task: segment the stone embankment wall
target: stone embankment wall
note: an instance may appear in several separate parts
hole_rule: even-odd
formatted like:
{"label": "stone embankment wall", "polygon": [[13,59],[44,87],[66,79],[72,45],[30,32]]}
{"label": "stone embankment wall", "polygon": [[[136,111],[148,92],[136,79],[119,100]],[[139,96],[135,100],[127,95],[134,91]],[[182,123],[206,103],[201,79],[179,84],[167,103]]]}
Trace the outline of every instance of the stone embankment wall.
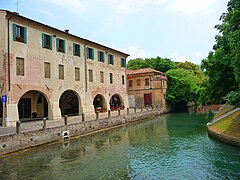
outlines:
{"label": "stone embankment wall", "polygon": [[69,138],[85,134],[118,126],[128,123],[151,117],[161,114],[157,108],[152,110],[122,115],[114,117],[107,118],[89,121],[72,124],[55,127],[26,132],[4,136],[0,136],[0,156],[6,154],[29,148],[40,145],[56,141],[60,141],[65,138]]}

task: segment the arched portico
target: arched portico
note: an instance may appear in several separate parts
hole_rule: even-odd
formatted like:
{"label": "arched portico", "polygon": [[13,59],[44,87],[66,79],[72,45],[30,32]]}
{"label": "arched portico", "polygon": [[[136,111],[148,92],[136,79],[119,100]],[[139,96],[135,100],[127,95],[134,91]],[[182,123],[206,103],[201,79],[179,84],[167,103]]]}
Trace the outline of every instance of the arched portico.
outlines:
{"label": "arched portico", "polygon": [[81,101],[79,96],[75,91],[71,90],[67,90],[62,93],[62,94],[59,101],[59,107],[61,110],[61,115],[75,116],[81,114]]}
{"label": "arched portico", "polygon": [[95,111],[95,112],[99,111],[97,112],[105,112],[107,110],[107,106],[104,96],[100,94],[99,94],[95,96],[93,103]]}
{"label": "arched portico", "polygon": [[121,96],[118,94],[114,94],[111,98],[109,104],[110,104],[110,108],[111,110],[124,109],[125,107],[124,108],[124,103]]}
{"label": "arched portico", "polygon": [[47,118],[49,117],[49,101],[45,95],[42,92],[34,90],[31,90],[27,92],[19,99],[18,104],[18,110],[19,120],[24,121],[38,119],[40,119],[44,117]]}

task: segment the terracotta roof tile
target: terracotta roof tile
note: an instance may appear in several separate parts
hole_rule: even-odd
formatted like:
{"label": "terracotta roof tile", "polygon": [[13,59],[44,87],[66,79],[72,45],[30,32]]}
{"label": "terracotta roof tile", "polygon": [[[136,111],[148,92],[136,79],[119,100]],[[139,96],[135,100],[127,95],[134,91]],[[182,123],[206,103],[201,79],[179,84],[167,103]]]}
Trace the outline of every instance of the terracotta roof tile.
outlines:
{"label": "terracotta roof tile", "polygon": [[155,72],[156,73],[165,74],[162,72],[158,71],[151,68],[141,68],[143,69],[131,70],[127,70],[127,75],[129,75],[142,74]]}

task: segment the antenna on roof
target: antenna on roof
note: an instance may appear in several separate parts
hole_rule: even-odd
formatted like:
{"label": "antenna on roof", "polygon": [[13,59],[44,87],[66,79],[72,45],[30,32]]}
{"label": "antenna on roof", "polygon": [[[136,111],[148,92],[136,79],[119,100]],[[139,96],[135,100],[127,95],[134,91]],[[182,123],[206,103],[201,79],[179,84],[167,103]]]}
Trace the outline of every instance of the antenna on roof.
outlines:
{"label": "antenna on roof", "polygon": [[17,6],[17,13],[18,11],[18,7],[21,2],[24,2],[22,1],[16,0],[18,1],[14,4]]}

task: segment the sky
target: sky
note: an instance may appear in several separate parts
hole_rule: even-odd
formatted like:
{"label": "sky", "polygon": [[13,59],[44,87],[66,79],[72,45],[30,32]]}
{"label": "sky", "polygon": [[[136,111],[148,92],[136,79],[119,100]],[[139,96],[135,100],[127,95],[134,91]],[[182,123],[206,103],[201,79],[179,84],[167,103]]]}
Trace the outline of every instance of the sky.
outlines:
{"label": "sky", "polygon": [[62,30],[69,29],[70,33],[121,51],[129,54],[128,60],[138,58],[153,58],[159,56],[163,58],[169,58],[175,61],[182,62],[189,61],[199,65],[202,59],[207,58],[209,51],[211,51],[215,41],[215,37],[218,33],[214,26],[221,23],[219,19],[222,13],[227,11],[227,4],[229,0],[19,0],[18,8],[16,4],[17,0],[0,0],[0,9],[3,9],[17,12],[21,15]]}

